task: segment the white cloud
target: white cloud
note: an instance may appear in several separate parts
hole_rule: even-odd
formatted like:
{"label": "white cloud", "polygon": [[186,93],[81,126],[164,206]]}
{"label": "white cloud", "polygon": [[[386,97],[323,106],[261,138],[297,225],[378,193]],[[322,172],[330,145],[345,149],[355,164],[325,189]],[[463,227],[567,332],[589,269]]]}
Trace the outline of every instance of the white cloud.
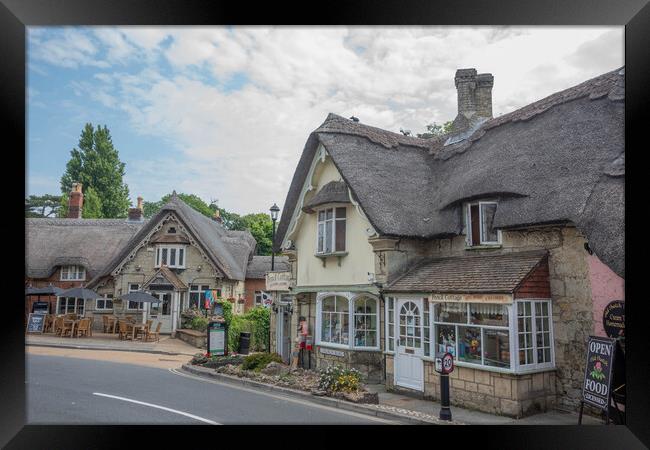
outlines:
{"label": "white cloud", "polygon": [[[456,93],[453,79],[456,69],[471,67],[494,74],[493,111],[502,114],[623,64],[623,28],[565,27],[371,27],[122,27],[95,29],[93,35],[110,61],[115,62],[114,70],[94,74],[99,86],[86,87],[85,93],[106,106],[123,110],[135,131],[172,141],[178,153],[176,159],[127,162],[131,194],[145,193],[154,197],[176,190],[195,193],[206,199],[219,197],[221,206],[240,212],[265,211],[272,202],[282,203],[308,134],[324,120],[328,112],[358,116],[362,122],[396,131],[402,127],[415,133],[423,131],[427,123],[452,120],[456,113]],[[42,34],[32,36],[35,43],[57,49],[58,65],[87,64],[99,50],[87,36],[74,43],[70,31],[47,41]],[[145,61],[145,69],[120,64],[135,59]],[[57,64],[40,52],[35,55],[38,61]],[[242,86],[237,85],[236,73],[246,78]],[[144,170],[146,165],[155,168],[154,172]]]}

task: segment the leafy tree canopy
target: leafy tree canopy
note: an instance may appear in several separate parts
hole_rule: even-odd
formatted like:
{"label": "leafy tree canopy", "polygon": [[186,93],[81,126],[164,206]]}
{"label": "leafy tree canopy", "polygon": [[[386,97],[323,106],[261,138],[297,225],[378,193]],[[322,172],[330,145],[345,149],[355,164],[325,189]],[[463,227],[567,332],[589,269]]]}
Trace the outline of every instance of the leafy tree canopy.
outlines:
{"label": "leafy tree canopy", "polygon": [[417,137],[427,139],[442,135],[447,133],[451,131],[452,121],[448,121],[441,125],[434,122],[431,124],[426,125],[426,132],[417,135]]}
{"label": "leafy tree canopy", "polygon": [[126,217],[130,203],[128,186],[124,183],[125,165],[119,158],[119,154],[113,145],[109,130],[106,126],[94,128],[91,123],[87,123],[81,134],[78,146],[71,151],[71,157],[66,166],[66,170],[61,179],[61,191],[65,198],[71,190],[73,182],[81,182],[84,195],[83,218],[88,216],[107,218],[121,218]]}
{"label": "leafy tree canopy", "polygon": [[60,207],[61,196],[58,196],[49,194],[45,194],[40,196],[32,195],[25,199],[25,217],[45,217],[56,216]]}

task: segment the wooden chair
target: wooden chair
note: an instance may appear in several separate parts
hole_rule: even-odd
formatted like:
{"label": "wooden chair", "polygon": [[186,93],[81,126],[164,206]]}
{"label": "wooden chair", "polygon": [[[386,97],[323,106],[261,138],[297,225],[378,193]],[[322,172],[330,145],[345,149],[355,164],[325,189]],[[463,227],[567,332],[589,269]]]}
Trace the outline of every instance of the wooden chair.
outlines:
{"label": "wooden chair", "polygon": [[47,314],[44,319],[44,326],[43,333],[53,331],[54,318],[51,314]]}
{"label": "wooden chair", "polygon": [[82,335],[87,337],[90,336],[91,330],[91,326],[92,322],[90,318],[85,318],[81,320],[80,320],[77,327],[76,332],[77,337],[81,337]]}
{"label": "wooden chair", "polygon": [[57,316],[59,317],[55,317],[54,321],[53,330],[55,334],[60,335],[62,334],[63,325],[65,318],[62,316]]}
{"label": "wooden chair", "polygon": [[155,338],[157,342],[158,340],[159,342],[159,337],[161,326],[161,322],[157,322],[157,326],[155,331],[150,331],[150,329],[147,329],[146,332],[145,341],[149,341],[151,337],[152,338]]}
{"label": "wooden chair", "polygon": [[122,320],[120,320],[118,324],[119,324],[119,337],[121,340],[132,339],[132,334],[128,328],[126,321]]}
{"label": "wooden chair", "polygon": [[104,315],[102,315],[102,322],[103,332],[106,333],[109,328],[109,325],[108,316]]}
{"label": "wooden chair", "polygon": [[63,318],[62,320],[61,335],[63,337],[67,335],[68,335],[73,338],[74,328],[74,321],[67,319]]}

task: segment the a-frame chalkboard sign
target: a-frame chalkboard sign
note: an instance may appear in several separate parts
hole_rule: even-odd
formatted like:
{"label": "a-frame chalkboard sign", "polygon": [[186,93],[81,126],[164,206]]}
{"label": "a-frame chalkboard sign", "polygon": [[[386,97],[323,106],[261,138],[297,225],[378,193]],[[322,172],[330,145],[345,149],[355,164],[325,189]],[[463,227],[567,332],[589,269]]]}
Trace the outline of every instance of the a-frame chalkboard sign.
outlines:
{"label": "a-frame chalkboard sign", "polygon": [[29,313],[27,326],[26,333],[43,333],[44,329],[44,323],[45,315],[41,314],[33,313]]}
{"label": "a-frame chalkboard sign", "polygon": [[[624,415],[617,406],[625,401],[624,391],[625,387],[625,370],[624,355],[619,342],[617,339],[596,336],[589,336],[587,348],[587,358],[584,379],[583,377],[582,396],[578,424],[582,424],[582,416],[585,403],[604,411],[607,425],[610,421],[610,410],[614,409],[618,414],[620,423],[624,423]],[[612,399],[614,404],[612,408]]]}

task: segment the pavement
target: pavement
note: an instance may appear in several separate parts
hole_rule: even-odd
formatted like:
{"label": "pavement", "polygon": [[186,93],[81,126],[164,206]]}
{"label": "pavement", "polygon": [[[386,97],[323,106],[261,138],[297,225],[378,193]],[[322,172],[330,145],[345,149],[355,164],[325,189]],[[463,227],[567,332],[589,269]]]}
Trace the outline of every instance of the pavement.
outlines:
{"label": "pavement", "polygon": [[25,344],[31,346],[43,346],[76,349],[106,350],[117,351],[153,353],[175,355],[186,355],[190,356],[205,351],[195,347],[179,339],[174,339],[167,335],[161,335],[159,341],[155,342],[145,342],[138,340],[133,341],[129,340],[120,340],[117,334],[94,332],[92,337],[70,338],[72,337],[61,337],[50,333],[44,334],[33,334],[25,336]]}
{"label": "pavement", "polygon": [[[214,380],[238,384],[254,389],[260,389],[331,406],[333,408],[343,408],[379,417],[391,418],[403,423],[497,425],[576,425],[578,421],[578,414],[554,410],[519,419],[495,415],[458,407],[452,405],[451,410],[453,419],[451,423],[439,420],[440,403],[387,391],[383,384],[368,385],[369,391],[378,393],[379,405],[358,405],[338,399],[316,397],[311,394],[284,388],[262,384],[249,380],[232,377],[194,366],[185,366],[193,371],[192,375]],[[63,338],[52,335],[32,335],[26,336],[27,353],[35,355],[84,359],[122,364],[145,365],[153,368],[176,369],[189,362],[189,357],[201,351],[183,341],[164,336],[156,343],[120,341],[115,335],[97,333],[91,338]],[[603,423],[600,419],[585,415],[582,423],[586,425],[599,425]]]}

